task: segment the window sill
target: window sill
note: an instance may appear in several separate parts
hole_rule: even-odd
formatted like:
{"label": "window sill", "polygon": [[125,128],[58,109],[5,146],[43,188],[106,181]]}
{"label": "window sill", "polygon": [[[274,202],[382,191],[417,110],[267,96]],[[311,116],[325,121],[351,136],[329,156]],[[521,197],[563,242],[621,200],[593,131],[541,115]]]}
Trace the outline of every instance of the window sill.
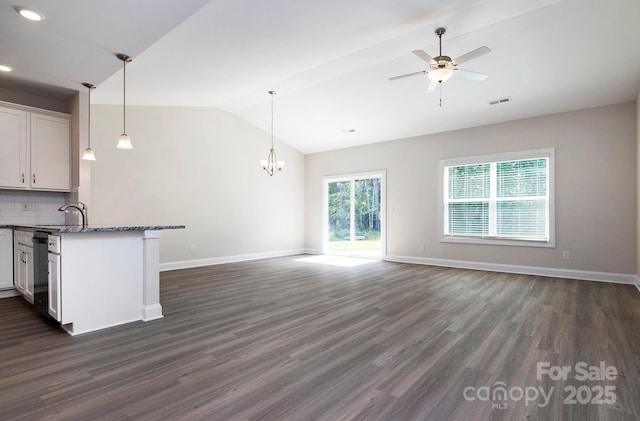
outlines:
{"label": "window sill", "polygon": [[490,238],[450,236],[442,236],[439,242],[447,243],[470,244],[506,246],[530,247],[549,248],[555,248],[555,243],[553,240],[547,241],[521,240],[508,239]]}

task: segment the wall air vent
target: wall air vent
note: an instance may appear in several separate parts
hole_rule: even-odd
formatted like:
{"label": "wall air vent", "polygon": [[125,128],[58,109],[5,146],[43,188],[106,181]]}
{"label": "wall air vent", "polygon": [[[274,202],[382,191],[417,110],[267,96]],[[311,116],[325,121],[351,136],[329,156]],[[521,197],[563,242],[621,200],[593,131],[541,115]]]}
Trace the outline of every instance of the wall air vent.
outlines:
{"label": "wall air vent", "polygon": [[511,102],[513,100],[509,97],[505,97],[503,98],[492,100],[489,101],[489,105],[495,105],[503,103]]}

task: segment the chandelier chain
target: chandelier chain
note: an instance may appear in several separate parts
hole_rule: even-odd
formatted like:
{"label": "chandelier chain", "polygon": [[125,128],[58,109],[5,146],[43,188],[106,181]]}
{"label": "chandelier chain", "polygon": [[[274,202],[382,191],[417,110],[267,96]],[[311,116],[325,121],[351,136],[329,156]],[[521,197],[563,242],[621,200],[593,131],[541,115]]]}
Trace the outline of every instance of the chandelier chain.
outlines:
{"label": "chandelier chain", "polygon": [[268,91],[271,96],[271,148],[273,151],[274,145],[274,99],[275,91]]}

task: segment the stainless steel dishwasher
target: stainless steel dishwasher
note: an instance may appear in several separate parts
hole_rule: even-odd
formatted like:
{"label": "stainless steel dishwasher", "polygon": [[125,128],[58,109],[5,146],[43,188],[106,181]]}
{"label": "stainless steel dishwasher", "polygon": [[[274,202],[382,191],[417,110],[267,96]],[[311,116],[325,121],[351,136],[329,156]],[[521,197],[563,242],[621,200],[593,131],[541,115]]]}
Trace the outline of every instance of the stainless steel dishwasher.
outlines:
{"label": "stainless steel dishwasher", "polygon": [[47,316],[49,315],[49,287],[48,264],[48,246],[49,232],[35,231],[33,237],[33,251],[34,255],[33,262],[34,286],[34,306],[38,311]]}

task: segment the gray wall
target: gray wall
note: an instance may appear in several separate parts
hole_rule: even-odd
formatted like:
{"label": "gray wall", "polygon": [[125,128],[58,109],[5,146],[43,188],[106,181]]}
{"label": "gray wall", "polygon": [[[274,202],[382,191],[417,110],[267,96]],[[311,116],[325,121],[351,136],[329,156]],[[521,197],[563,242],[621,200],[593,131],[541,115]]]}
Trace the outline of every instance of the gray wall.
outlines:
{"label": "gray wall", "polygon": [[[387,255],[394,256],[440,259],[624,274],[636,274],[636,192],[636,103],[628,103],[539,117],[316,154],[306,155],[306,245],[311,250],[321,250],[322,176],[386,169],[387,175]],[[556,248],[514,247],[441,243],[439,239],[439,159],[480,155],[548,147],[555,147],[556,154]],[[570,260],[561,260],[565,250],[571,253]],[[419,243],[425,243],[425,250],[420,250]]]}
{"label": "gray wall", "polygon": [[[123,152],[115,148],[122,121],[121,106],[92,106],[92,145],[99,159],[93,163],[82,161],[74,169],[74,181],[80,180],[80,192],[71,194],[89,203],[93,223],[136,223],[187,224],[187,230],[164,232],[160,259],[164,263],[244,256],[306,248],[312,251],[321,250],[321,177],[375,170],[387,170],[387,182],[388,214],[388,255],[521,265],[640,275],[640,213],[640,171],[636,165],[640,158],[640,91],[636,102],[546,116],[305,156],[281,143],[275,144],[280,157],[288,162],[284,172],[269,178],[257,165],[268,153],[269,134],[226,112],[214,109],[170,107],[128,107],[128,129],[136,149]],[[438,163],[439,159],[537,148],[556,147],[556,249],[467,245],[440,243],[438,232]],[[74,113],[74,155],[86,148],[86,94],[82,93],[66,102],[0,90],[0,99]],[[562,250],[571,251],[571,260],[561,260]],[[418,243],[425,243],[425,250],[419,250]]]}
{"label": "gray wall", "polygon": [[278,157],[286,162],[285,171],[270,177],[259,167],[259,160],[266,159],[269,149],[269,135],[230,113],[210,108],[127,106],[127,130],[134,146],[133,150],[116,150],[117,139],[122,130],[122,106],[93,105],[92,110],[92,146],[98,159],[91,163],[90,190],[92,223],[107,224],[185,224],[187,229],[164,231],[161,240],[161,263],[191,261],[229,256],[240,256],[304,249],[304,158],[302,154],[278,142],[276,146]]}

